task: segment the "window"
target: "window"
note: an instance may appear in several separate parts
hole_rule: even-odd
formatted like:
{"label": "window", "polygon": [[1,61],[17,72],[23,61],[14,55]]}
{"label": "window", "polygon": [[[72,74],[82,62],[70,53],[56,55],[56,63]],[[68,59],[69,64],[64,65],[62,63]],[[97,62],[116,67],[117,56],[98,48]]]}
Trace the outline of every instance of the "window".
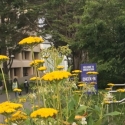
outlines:
{"label": "window", "polygon": [[38,59],[39,55],[39,53],[38,52],[34,52],[34,58],[37,59]]}
{"label": "window", "polygon": [[28,60],[29,58],[29,54],[31,53],[27,51],[23,51],[22,54],[22,59],[24,60]]}
{"label": "window", "polygon": [[23,70],[23,76],[28,76],[28,67],[24,67]]}
{"label": "window", "polygon": [[17,70],[18,69],[14,68],[14,76],[17,76]]}

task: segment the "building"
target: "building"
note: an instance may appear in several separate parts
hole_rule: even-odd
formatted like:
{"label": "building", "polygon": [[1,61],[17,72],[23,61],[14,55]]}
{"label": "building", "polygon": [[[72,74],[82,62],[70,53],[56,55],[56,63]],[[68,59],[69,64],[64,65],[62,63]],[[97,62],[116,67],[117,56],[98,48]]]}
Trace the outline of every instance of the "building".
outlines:
{"label": "building", "polygon": [[[30,67],[30,63],[32,60],[32,53],[30,49],[26,49],[24,50],[19,53],[15,53],[14,56],[13,61],[9,74],[9,79],[12,80],[15,78],[17,78],[20,83],[23,83],[25,79],[29,80],[31,77],[35,76],[34,72],[35,72],[33,67]],[[47,40],[46,39],[43,43],[35,47],[34,46],[33,52],[34,50],[34,57],[35,59],[39,59],[41,58],[42,60],[41,56],[40,58],[39,55],[40,50],[44,49],[48,49],[46,48],[51,47],[52,43],[51,43]],[[63,60],[60,65],[63,65],[64,66],[64,70],[67,70],[68,68],[68,62],[66,56],[64,56]],[[46,66],[46,61],[45,64]]]}
{"label": "building", "polygon": [[[32,60],[32,53],[30,49],[25,49],[27,50],[24,50],[19,53],[15,53],[14,56],[13,61],[9,74],[10,80],[14,79],[15,78],[19,78],[17,79],[21,82],[24,82],[25,79],[28,79],[28,81],[30,77],[34,76],[34,71],[33,67],[30,67],[30,63]],[[35,59],[39,59],[40,46],[36,46],[36,48],[35,46],[33,50],[34,52],[34,57]]]}

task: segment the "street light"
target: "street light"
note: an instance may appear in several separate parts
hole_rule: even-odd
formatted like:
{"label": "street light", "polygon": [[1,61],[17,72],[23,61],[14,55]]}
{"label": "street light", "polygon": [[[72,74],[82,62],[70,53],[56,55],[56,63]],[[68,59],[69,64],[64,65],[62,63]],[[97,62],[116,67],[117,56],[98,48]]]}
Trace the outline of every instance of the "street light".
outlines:
{"label": "street light", "polygon": [[8,72],[9,82],[10,84],[12,82],[10,76],[10,70],[13,63],[13,60],[15,56],[12,54],[10,55],[10,59],[7,65]]}
{"label": "street light", "polygon": [[13,61],[13,60],[15,56],[11,54],[10,57],[10,59],[7,65],[8,71],[9,72],[11,68]]}

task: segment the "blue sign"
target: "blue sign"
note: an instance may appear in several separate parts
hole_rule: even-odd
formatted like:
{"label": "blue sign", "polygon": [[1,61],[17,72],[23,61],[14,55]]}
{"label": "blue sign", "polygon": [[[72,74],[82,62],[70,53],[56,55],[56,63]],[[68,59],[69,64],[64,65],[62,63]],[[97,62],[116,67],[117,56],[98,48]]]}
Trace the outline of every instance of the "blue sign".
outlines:
{"label": "blue sign", "polygon": [[96,72],[97,67],[96,69],[96,63],[89,63],[91,64],[87,63],[89,64],[81,64],[81,72],[82,70],[81,75],[81,81],[82,81],[89,84],[91,82],[95,82],[96,83],[95,86],[96,91],[97,89],[97,75],[88,75],[87,72]]}

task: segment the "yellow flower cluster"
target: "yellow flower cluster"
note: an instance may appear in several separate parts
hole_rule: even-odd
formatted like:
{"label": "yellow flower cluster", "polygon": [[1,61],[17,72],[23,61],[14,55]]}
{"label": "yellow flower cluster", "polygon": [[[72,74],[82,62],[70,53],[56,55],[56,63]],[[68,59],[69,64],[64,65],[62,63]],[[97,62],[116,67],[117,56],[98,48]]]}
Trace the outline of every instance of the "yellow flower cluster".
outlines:
{"label": "yellow flower cluster", "polygon": [[109,83],[106,85],[113,87],[115,85],[113,83]]}
{"label": "yellow flower cluster", "polygon": [[46,61],[42,60],[33,60],[30,64],[30,66],[37,66],[44,63]]}
{"label": "yellow flower cluster", "polygon": [[47,59],[49,56],[43,56],[43,58]]}
{"label": "yellow flower cluster", "polygon": [[40,80],[40,77],[34,77],[30,78],[30,81],[33,81]]}
{"label": "yellow flower cluster", "polygon": [[87,84],[85,82],[81,81],[79,82],[77,83],[79,84]]}
{"label": "yellow flower cluster", "polygon": [[71,73],[66,71],[53,71],[53,72],[45,74],[42,78],[42,80],[49,81],[57,80],[61,80],[69,77],[70,75],[71,77]]}
{"label": "yellow flower cluster", "polygon": [[70,74],[73,76],[78,76],[78,74]]}
{"label": "yellow flower cluster", "polygon": [[97,72],[88,72],[85,74],[92,75],[97,75],[99,73]]}
{"label": "yellow flower cluster", "polygon": [[10,122],[11,121],[12,122],[17,121],[26,120],[27,119],[27,115],[23,112],[21,111],[17,111],[17,112],[13,114],[10,118],[6,119],[5,122]]}
{"label": "yellow flower cluster", "polygon": [[41,43],[45,41],[41,38],[39,37],[28,37],[26,38],[25,38],[19,42],[19,45],[36,45]]}
{"label": "yellow flower cluster", "polygon": [[75,118],[77,120],[84,118],[84,116],[80,115],[76,115]]}
{"label": "yellow flower cluster", "polygon": [[125,89],[118,89],[115,91],[120,92],[125,92]]}
{"label": "yellow flower cluster", "polygon": [[12,91],[17,92],[21,92],[23,90],[19,89],[15,89]]}
{"label": "yellow flower cluster", "polygon": [[21,104],[9,102],[10,101],[7,101],[0,104],[0,114],[4,114],[2,115],[6,114],[10,114],[13,113],[18,109],[23,107]]}
{"label": "yellow flower cluster", "polygon": [[58,64],[57,69],[64,69],[64,66],[60,65],[59,66]]}
{"label": "yellow flower cluster", "polygon": [[39,106],[37,105],[32,105],[34,106],[30,107],[34,109],[35,108],[39,108]]}
{"label": "yellow flower cluster", "polygon": [[104,101],[104,104],[110,104],[110,101]]}
{"label": "yellow flower cluster", "polygon": [[72,73],[81,73],[83,71],[79,70],[76,70],[72,71]]}
{"label": "yellow flower cluster", "polygon": [[33,112],[32,112],[30,116],[33,118],[35,118],[39,117],[44,118],[51,117],[57,114],[58,111],[52,108],[41,108],[37,110]]}
{"label": "yellow flower cluster", "polygon": [[84,87],[88,85],[86,84],[80,84],[77,86],[82,87]]}
{"label": "yellow flower cluster", "polygon": [[105,88],[105,90],[112,90],[112,88]]}
{"label": "yellow flower cluster", "polygon": [[9,58],[8,57],[4,55],[0,55],[0,62],[3,62],[9,60]]}
{"label": "yellow flower cluster", "polygon": [[19,103],[23,103],[27,101],[26,100],[25,98],[19,98]]}
{"label": "yellow flower cluster", "polygon": [[76,93],[81,93],[81,91],[72,91]]}
{"label": "yellow flower cluster", "polygon": [[93,85],[98,84],[95,82],[91,82],[88,84]]}
{"label": "yellow flower cluster", "polygon": [[37,69],[40,71],[45,71],[47,68],[44,66],[40,67]]}

